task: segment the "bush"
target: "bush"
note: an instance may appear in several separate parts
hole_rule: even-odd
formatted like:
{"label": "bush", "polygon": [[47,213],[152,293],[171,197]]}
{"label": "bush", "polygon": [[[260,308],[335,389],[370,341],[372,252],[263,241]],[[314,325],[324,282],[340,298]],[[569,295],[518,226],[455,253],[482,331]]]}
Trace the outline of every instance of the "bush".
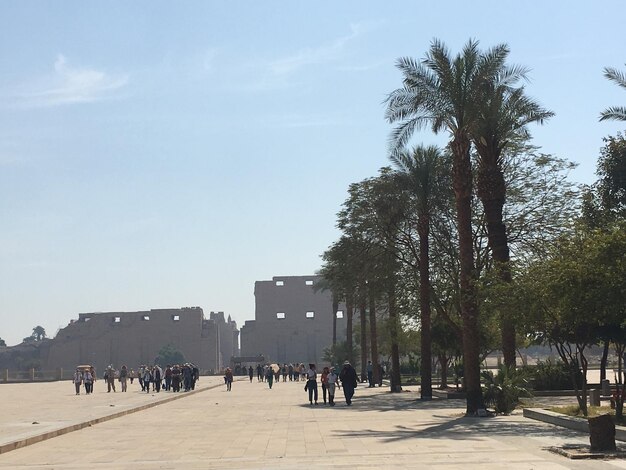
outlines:
{"label": "bush", "polygon": [[483,390],[483,396],[486,406],[493,407],[496,413],[508,414],[514,410],[519,404],[521,397],[531,397],[528,387],[527,372],[521,369],[519,370],[502,366],[495,376],[491,371],[484,371],[483,376],[485,383]]}
{"label": "bush", "polygon": [[[530,366],[526,368],[532,377],[533,389],[538,391],[545,390],[571,390],[573,386],[569,367],[561,361],[552,362],[549,358],[546,362],[538,361],[537,366]],[[576,377],[579,387],[582,385],[582,373],[578,370],[576,373]]]}

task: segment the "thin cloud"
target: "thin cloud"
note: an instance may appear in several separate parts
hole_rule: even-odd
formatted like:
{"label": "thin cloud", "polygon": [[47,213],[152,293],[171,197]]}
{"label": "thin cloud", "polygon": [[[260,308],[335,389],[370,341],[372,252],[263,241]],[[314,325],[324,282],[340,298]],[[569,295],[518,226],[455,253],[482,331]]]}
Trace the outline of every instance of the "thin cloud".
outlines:
{"label": "thin cloud", "polygon": [[331,42],[315,48],[305,48],[292,55],[272,61],[269,65],[269,70],[276,75],[283,75],[293,73],[306,66],[325,63],[336,60],[340,58],[347,45],[367,31],[372,27],[364,24],[351,24],[349,34],[338,38]]}
{"label": "thin cloud", "polygon": [[125,86],[128,82],[128,75],[114,76],[92,68],[83,68],[71,66],[63,55],[59,54],[54,64],[54,73],[40,83],[29,86],[30,89],[16,96],[16,105],[23,107],[46,107],[84,103],[90,103],[114,97],[114,92]]}
{"label": "thin cloud", "polygon": [[263,120],[263,124],[269,127],[286,128],[300,128],[317,127],[340,126],[346,125],[349,122],[344,118],[336,116],[322,115],[309,115],[288,114],[284,115],[276,115],[265,117]]}

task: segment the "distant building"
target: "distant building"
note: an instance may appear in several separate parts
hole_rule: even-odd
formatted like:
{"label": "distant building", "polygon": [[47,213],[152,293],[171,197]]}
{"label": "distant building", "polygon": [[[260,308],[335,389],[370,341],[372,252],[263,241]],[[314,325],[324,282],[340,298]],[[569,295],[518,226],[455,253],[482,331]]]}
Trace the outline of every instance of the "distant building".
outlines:
{"label": "distant building", "polygon": [[59,330],[55,338],[47,342],[45,349],[41,351],[42,369],[72,369],[78,364],[94,364],[100,373],[109,363],[118,368],[124,364],[131,368],[135,368],[141,364],[153,364],[161,348],[168,345],[181,352],[187,361],[193,362],[203,371],[216,371],[228,365],[231,357],[238,355],[238,333],[236,323],[229,318],[225,321],[223,312],[211,313],[210,319],[205,319],[203,311],[199,306],[179,309],[158,309],[134,312],[81,313],[77,321],[71,321],[69,325]]}
{"label": "distant building", "polygon": [[333,309],[331,292],[324,290],[317,290],[316,286],[321,276],[289,276],[273,277],[271,281],[255,281],[255,320],[247,321],[241,329],[241,356],[263,355],[268,361],[281,363],[290,362],[322,362],[323,350],[332,345],[333,325],[333,316],[337,317],[337,341],[344,341],[346,327],[345,306],[340,304],[338,313]]}

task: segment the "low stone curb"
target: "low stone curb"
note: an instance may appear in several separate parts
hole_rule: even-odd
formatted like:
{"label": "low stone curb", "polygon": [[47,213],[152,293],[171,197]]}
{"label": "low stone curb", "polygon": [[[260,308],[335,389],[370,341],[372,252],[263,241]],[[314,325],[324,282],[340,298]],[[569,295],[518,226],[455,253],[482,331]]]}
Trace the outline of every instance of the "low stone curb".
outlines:
{"label": "low stone curb", "polygon": [[183,392],[177,393],[170,397],[157,401],[149,403],[97,418],[67,426],[54,430],[45,432],[37,435],[9,442],[4,444],[0,444],[0,454],[6,453],[21,448],[56,437],[76,431],[104,422],[147,409],[192,395],[223,386],[223,384],[219,384],[187,392]]}
{"label": "low stone curb", "polygon": [[[569,416],[538,408],[523,408],[523,415],[524,417],[544,422],[558,426],[588,434],[589,432],[589,426],[587,421],[583,419]],[[626,442],[626,427],[622,426],[616,426],[616,440]]]}

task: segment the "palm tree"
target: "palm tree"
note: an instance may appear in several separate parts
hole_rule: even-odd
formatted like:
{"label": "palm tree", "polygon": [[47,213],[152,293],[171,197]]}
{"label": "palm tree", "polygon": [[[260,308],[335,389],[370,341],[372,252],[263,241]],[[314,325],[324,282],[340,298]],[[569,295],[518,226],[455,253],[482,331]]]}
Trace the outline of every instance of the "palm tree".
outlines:
{"label": "palm tree", "polygon": [[417,227],[419,242],[420,311],[421,335],[421,363],[420,367],[421,381],[421,398],[427,400],[432,399],[432,365],[431,316],[431,303],[430,296],[431,290],[429,252],[429,241],[431,221],[442,198],[447,198],[449,185],[449,162],[443,157],[439,148],[435,146],[424,147],[418,146],[409,151],[403,150],[390,156],[391,160],[398,170],[399,176],[404,185],[414,196],[417,209]]}
{"label": "palm tree", "polygon": [[35,339],[36,341],[40,341],[45,338],[46,338],[46,333],[45,329],[41,326],[37,326],[33,328],[33,335],[32,335]]}
{"label": "palm tree", "polygon": [[403,72],[403,87],[395,90],[387,98],[386,119],[391,123],[400,122],[391,134],[390,143],[392,151],[403,148],[415,130],[419,130],[429,125],[435,133],[445,130],[450,134],[450,148],[453,155],[452,176],[459,236],[460,292],[461,315],[463,322],[463,345],[467,401],[466,413],[471,416],[484,407],[480,381],[479,330],[478,321],[479,313],[476,295],[476,272],[474,263],[471,202],[472,198],[472,172],[470,154],[471,132],[479,116],[479,105],[480,93],[486,84],[494,81],[504,66],[509,50],[506,45],[499,45],[485,52],[481,52],[476,41],[470,40],[456,57],[452,59],[446,45],[435,39],[425,57],[420,63],[411,58],[402,58],[397,61],[397,67]]}
{"label": "palm tree", "polygon": [[[626,121],[626,107],[622,106],[614,106],[607,109],[600,114],[600,121],[611,120]],[[604,72],[604,77],[614,82],[621,87],[626,88],[626,74],[617,70],[617,69],[609,67],[605,67]]]}
{"label": "palm tree", "polygon": [[[512,141],[529,138],[526,125],[535,122],[541,124],[554,114],[545,110],[537,103],[524,95],[524,88],[511,88],[516,82],[525,77],[526,70],[520,67],[505,67],[495,82],[485,84],[480,102],[480,113],[471,135],[478,154],[478,165],[476,183],[477,194],[484,208],[488,240],[499,279],[506,283],[511,283],[511,274],[509,265],[510,257],[506,227],[503,222],[503,208],[506,198],[506,185],[504,175],[504,159],[503,152]],[[515,368],[516,342],[515,324],[509,312],[501,312],[502,348],[505,366]]]}

